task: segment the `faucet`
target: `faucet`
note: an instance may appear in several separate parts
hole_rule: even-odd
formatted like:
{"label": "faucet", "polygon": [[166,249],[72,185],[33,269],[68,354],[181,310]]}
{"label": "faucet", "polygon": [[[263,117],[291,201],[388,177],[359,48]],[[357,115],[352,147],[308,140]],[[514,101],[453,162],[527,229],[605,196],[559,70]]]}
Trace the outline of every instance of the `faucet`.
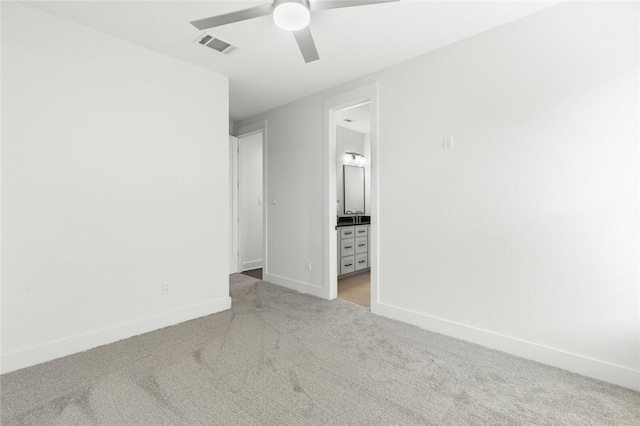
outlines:
{"label": "faucet", "polygon": [[[345,211],[345,215],[355,214],[352,211],[348,210],[349,211]],[[357,218],[352,216],[351,219],[352,217],[352,223],[356,224],[355,219]]]}
{"label": "faucet", "polygon": [[362,211],[356,211],[355,214],[355,222],[356,224],[361,223],[361,216],[358,215],[360,214],[364,214],[364,212]]}

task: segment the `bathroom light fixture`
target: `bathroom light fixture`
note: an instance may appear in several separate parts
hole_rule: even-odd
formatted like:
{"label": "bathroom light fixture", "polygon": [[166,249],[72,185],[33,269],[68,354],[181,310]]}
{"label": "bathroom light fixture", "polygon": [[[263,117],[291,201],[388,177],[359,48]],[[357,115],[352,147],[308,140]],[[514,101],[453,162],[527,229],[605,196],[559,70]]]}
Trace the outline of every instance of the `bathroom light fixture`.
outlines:
{"label": "bathroom light fixture", "polygon": [[355,152],[345,152],[345,153],[348,157],[347,156],[347,161],[345,161],[345,163],[349,163],[353,165],[362,166],[366,165],[365,164],[365,156],[362,154]]}
{"label": "bathroom light fixture", "polygon": [[306,28],[310,22],[310,12],[308,7],[308,3],[304,0],[290,0],[288,1],[283,1],[276,6],[273,12],[273,19],[276,25],[282,29],[290,31],[297,31]]}

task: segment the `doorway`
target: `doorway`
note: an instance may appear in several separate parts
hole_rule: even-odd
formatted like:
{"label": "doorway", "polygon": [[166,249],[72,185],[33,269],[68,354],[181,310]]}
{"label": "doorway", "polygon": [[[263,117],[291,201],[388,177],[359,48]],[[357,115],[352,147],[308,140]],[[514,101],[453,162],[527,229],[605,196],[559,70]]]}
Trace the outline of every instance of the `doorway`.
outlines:
{"label": "doorway", "polygon": [[326,134],[325,141],[325,260],[325,288],[329,299],[341,298],[370,308],[371,312],[377,313],[378,307],[379,248],[378,243],[379,211],[377,194],[378,158],[378,94],[376,82],[324,100]]}
{"label": "doorway", "polygon": [[[231,270],[249,275],[258,279],[262,278],[264,263],[264,212],[263,193],[264,189],[263,174],[264,150],[263,152],[264,129],[260,129],[240,134],[236,139],[235,161],[234,163],[233,140],[231,146],[230,158],[231,164],[231,193],[230,198],[232,215],[236,208],[237,236],[237,255],[231,258]],[[230,247],[233,251],[233,242]],[[233,268],[234,259],[236,268]]]}
{"label": "doorway", "polygon": [[350,106],[336,111],[336,194],[338,257],[338,298],[369,308],[371,299],[370,284],[370,275],[371,261],[369,256],[371,212],[370,202],[371,198],[370,184],[371,180],[370,113],[370,102]]}

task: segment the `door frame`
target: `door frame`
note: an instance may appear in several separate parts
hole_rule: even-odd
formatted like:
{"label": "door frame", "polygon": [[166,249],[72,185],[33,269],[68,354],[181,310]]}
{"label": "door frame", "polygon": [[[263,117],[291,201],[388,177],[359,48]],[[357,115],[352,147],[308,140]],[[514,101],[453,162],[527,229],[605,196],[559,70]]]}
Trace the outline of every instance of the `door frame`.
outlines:
{"label": "door frame", "polygon": [[229,196],[230,208],[230,247],[229,274],[240,273],[239,240],[239,226],[240,218],[238,209],[239,205],[239,175],[238,171],[239,161],[238,157],[239,151],[238,138],[234,136],[230,135],[229,142],[230,192]]}
{"label": "door frame", "polygon": [[374,313],[378,313],[380,272],[379,231],[380,220],[379,207],[378,173],[379,167],[379,140],[378,117],[379,112],[378,91],[378,83],[374,82],[369,84],[326,99],[324,103],[324,126],[325,130],[324,143],[324,168],[325,172],[324,181],[324,289],[326,298],[331,300],[337,298],[338,254],[337,247],[336,216],[337,178],[336,113],[340,110],[358,105],[366,102],[370,104],[371,123],[370,134],[371,144],[370,165],[371,169],[370,198],[371,215],[369,258],[371,270],[371,280],[370,285],[371,295],[370,310]]}
{"label": "door frame", "polygon": [[[267,150],[267,119],[242,126],[234,130],[234,134],[238,139],[238,151],[240,148],[240,138],[262,132],[262,215],[263,225],[262,240],[263,262],[262,268],[264,277],[267,272],[268,261],[267,244],[267,216],[268,212],[267,207]],[[238,193],[238,215],[239,219],[238,258],[238,271],[242,272],[241,256],[242,250],[242,221],[241,191],[240,178],[241,170],[239,150],[238,153],[238,168],[237,166],[239,188]]]}

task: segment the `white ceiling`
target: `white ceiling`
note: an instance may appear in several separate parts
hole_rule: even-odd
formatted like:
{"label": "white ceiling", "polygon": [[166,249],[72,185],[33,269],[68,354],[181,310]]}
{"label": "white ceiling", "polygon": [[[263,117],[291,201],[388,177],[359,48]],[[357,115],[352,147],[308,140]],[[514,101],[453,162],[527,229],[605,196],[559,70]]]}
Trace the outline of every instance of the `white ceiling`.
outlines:
{"label": "white ceiling", "polygon": [[[338,111],[336,114],[336,125],[343,127],[362,133],[369,133],[371,125],[370,114],[370,106],[368,103],[362,105]],[[345,122],[346,119],[353,120],[350,122]]]}
{"label": "white ceiling", "polygon": [[311,27],[321,60],[308,64],[304,63],[292,34],[277,28],[269,16],[215,28],[210,33],[240,47],[231,56],[225,56],[193,42],[202,32],[190,25],[188,21],[268,3],[269,0],[254,1],[246,0],[222,1],[59,1],[28,2],[33,6],[156,51],[228,76],[230,80],[230,120],[235,121],[332,87],[533,13],[556,3],[548,2],[477,2],[406,0],[394,3],[320,11],[313,13]]}

